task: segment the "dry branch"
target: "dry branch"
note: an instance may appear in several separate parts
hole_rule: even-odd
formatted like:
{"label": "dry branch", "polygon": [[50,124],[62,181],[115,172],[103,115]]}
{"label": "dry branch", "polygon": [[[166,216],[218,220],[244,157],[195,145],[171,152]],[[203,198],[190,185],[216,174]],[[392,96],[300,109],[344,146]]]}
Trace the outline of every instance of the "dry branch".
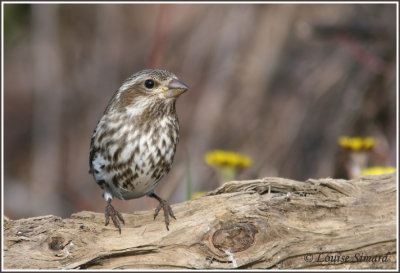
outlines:
{"label": "dry branch", "polygon": [[267,178],[249,181],[233,181],[225,184],[206,196],[172,206],[178,219],[170,224],[170,231],[166,230],[162,216],[153,221],[153,211],[142,211],[123,215],[126,221],[121,236],[113,226],[104,226],[104,214],[83,211],[65,219],[53,216],[47,216],[15,220],[4,219],[4,269],[208,269],[258,268],[277,269],[303,269],[307,268],[340,269],[396,269],[396,175],[392,175],[368,176],[348,181],[330,179],[310,180],[302,182],[279,178]]}

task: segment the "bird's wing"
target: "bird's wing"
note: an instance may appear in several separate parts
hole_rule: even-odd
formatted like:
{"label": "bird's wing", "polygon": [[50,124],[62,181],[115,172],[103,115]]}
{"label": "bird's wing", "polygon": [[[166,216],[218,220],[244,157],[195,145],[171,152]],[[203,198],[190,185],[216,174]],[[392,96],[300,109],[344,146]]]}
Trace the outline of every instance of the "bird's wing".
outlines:
{"label": "bird's wing", "polygon": [[90,149],[89,158],[89,169],[90,167],[89,172],[91,174],[93,174],[93,160],[95,156],[95,154],[97,151],[97,150],[94,146],[94,134],[91,139]]}

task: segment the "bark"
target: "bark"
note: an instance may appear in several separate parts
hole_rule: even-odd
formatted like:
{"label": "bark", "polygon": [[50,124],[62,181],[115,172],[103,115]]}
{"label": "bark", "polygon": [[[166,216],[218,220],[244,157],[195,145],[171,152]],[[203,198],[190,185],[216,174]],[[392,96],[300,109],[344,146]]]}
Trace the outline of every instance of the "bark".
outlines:
{"label": "bark", "polygon": [[366,176],[348,181],[328,178],[303,182],[280,178],[269,178],[247,181],[234,181],[226,183],[203,197],[171,206],[178,220],[171,219],[170,230],[166,230],[162,213],[153,221],[153,211],[139,211],[132,214],[123,214],[125,221],[120,235],[114,225],[105,226],[104,214],[85,211],[74,214],[68,220],[53,216],[47,216],[16,220],[4,219],[4,269],[11,269],[233,269],[237,268],[248,269],[395,269],[397,261],[396,250],[396,174],[376,176]]}

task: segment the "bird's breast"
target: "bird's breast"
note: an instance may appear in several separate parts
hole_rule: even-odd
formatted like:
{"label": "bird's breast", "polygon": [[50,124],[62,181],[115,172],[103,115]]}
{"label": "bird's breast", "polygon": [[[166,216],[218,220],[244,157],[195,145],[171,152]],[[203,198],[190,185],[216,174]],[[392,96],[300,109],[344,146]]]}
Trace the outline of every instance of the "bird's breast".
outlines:
{"label": "bird's breast", "polygon": [[161,178],[169,172],[174,156],[179,138],[179,126],[176,118],[170,117],[164,117],[150,122],[138,122],[131,120],[114,124],[107,122],[96,130],[97,136],[94,141],[94,145],[98,151],[95,155],[92,164],[94,171],[94,177],[97,182],[104,181],[117,198],[126,199],[136,198],[144,195],[153,189]]}

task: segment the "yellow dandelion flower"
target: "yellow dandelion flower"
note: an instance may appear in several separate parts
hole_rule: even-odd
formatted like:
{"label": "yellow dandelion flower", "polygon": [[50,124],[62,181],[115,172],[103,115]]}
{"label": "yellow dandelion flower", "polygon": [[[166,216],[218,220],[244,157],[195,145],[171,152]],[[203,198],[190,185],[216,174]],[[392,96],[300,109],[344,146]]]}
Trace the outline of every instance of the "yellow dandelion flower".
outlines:
{"label": "yellow dandelion flower", "polygon": [[375,145],[375,139],[371,137],[343,137],[345,136],[338,138],[338,142],[341,147],[354,151],[359,151],[368,150],[372,149]]}
{"label": "yellow dandelion flower", "polygon": [[239,169],[245,168],[251,166],[253,163],[250,157],[237,153],[231,151],[215,150],[207,153],[204,158],[206,163],[211,166],[217,168],[219,174],[221,179],[221,183],[224,181],[229,181],[235,178],[236,174]]}
{"label": "yellow dandelion flower", "polygon": [[202,192],[197,192],[192,194],[191,199],[195,199],[199,197],[203,196],[208,192],[204,191],[200,191]]}
{"label": "yellow dandelion flower", "polygon": [[251,166],[253,162],[252,161],[250,157],[237,153],[229,151],[217,150],[213,150],[215,151],[208,152],[205,156],[205,161],[208,165],[218,167],[244,168]]}
{"label": "yellow dandelion flower", "polygon": [[375,166],[373,167],[372,167],[365,169],[361,172],[361,175],[376,175],[387,174],[396,172],[396,168],[394,167],[387,167]]}

